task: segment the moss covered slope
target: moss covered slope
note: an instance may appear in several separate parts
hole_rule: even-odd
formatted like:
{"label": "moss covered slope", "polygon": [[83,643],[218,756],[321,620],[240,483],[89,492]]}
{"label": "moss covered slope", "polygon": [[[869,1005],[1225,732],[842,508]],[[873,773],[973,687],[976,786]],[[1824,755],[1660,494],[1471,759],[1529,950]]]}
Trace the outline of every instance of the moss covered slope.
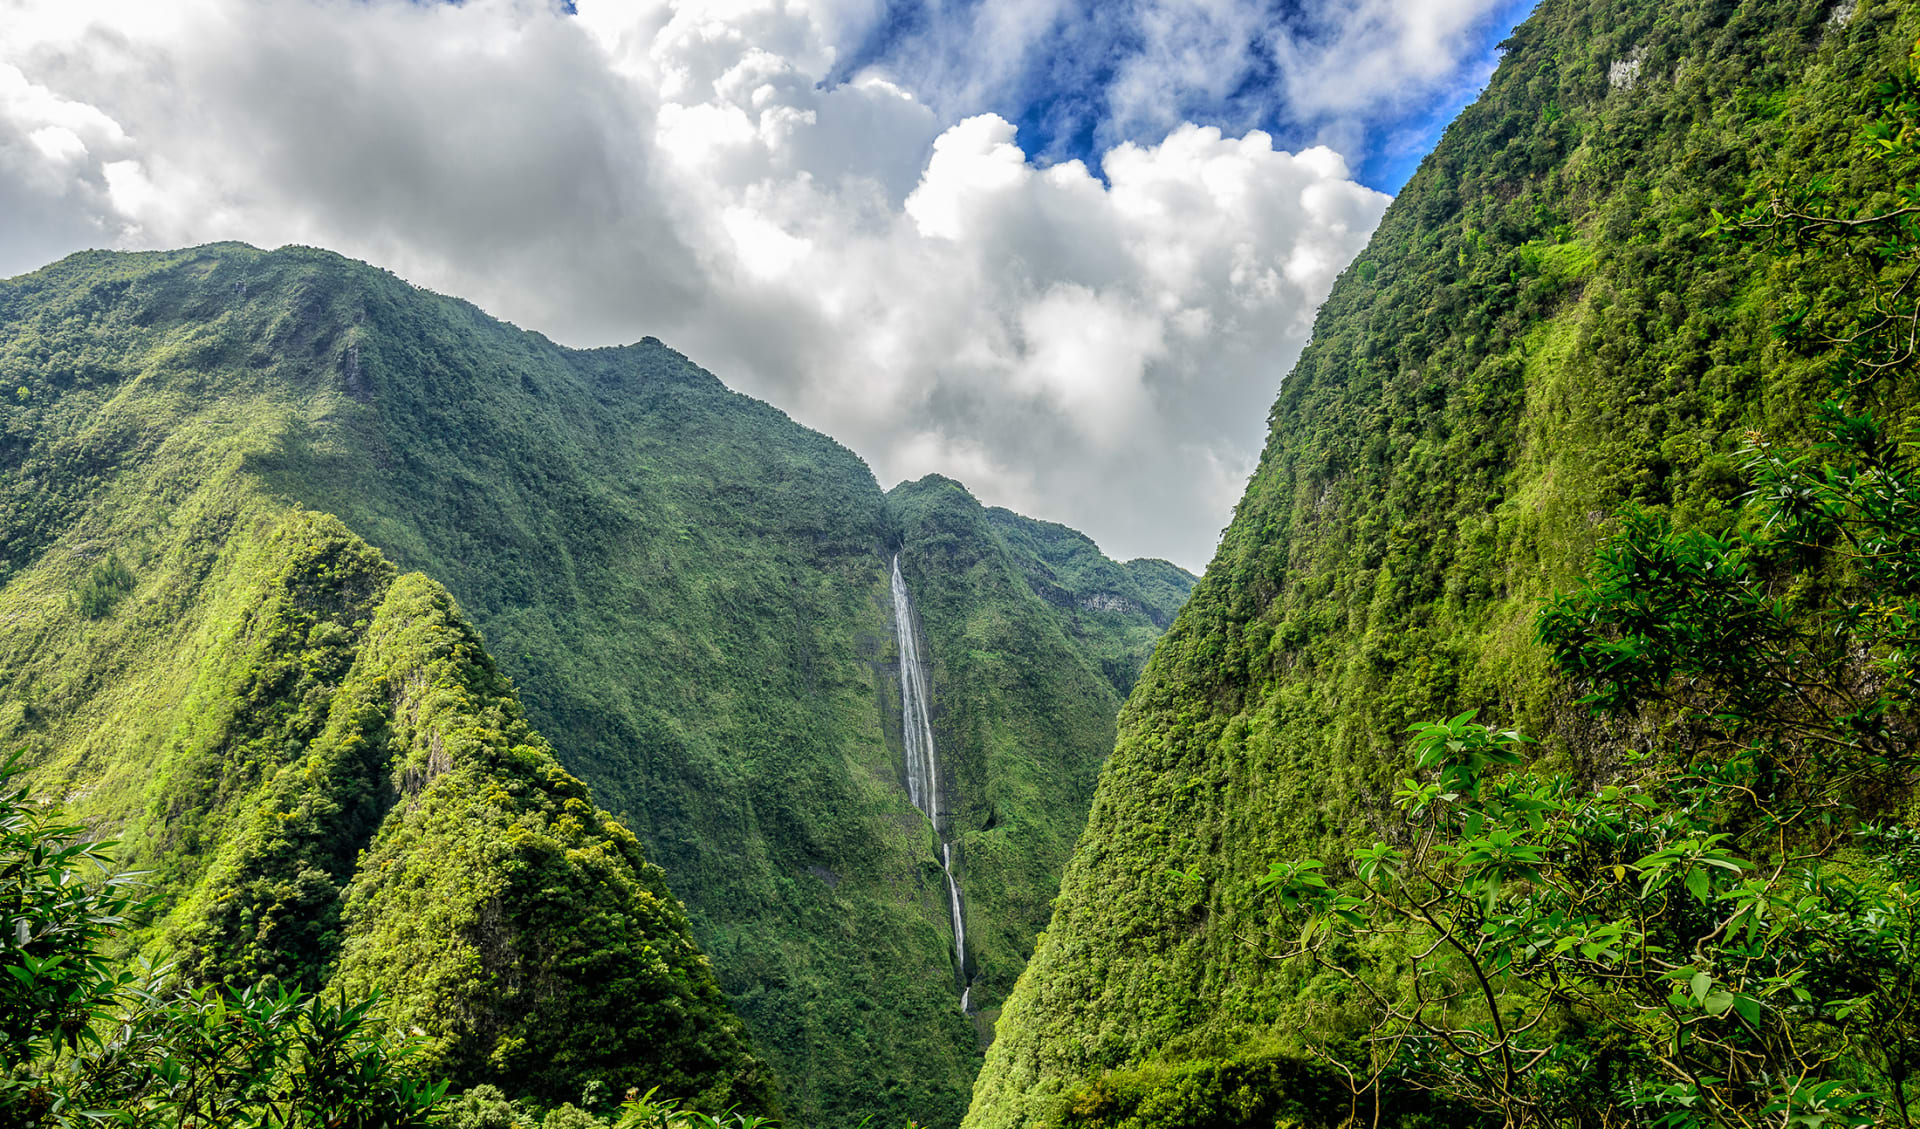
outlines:
{"label": "moss covered slope", "polygon": [[[144,811],[130,815],[137,853],[158,864],[162,911],[153,932],[201,981],[383,991],[390,1022],[426,1036],[431,1068],[464,1086],[491,1081],[546,1102],[568,1101],[595,1080],[616,1092],[663,1083],[715,1103],[773,1104],[774,1087],[693,939],[684,912],[631,832],[604,813],[529,727],[514,693],[444,589],[417,573],[403,575],[331,516],[257,506],[220,539],[222,593],[173,622],[210,641],[184,697],[146,696],[141,704],[173,734]],[[135,586],[107,613],[82,625],[99,643],[152,616],[168,593]],[[133,650],[164,658],[166,640],[155,635]],[[86,804],[100,817],[109,810],[97,795]]]}
{"label": "moss covered slope", "polygon": [[1806,434],[1821,379],[1767,332],[1794,290],[1847,289],[1838,264],[1775,260],[1751,247],[1703,240],[1710,210],[1825,173],[1841,196],[1872,206],[1886,176],[1856,145],[1871,83],[1905,61],[1919,27],[1904,5],[1812,0],[1545,0],[1515,36],[1484,94],[1449,130],[1320,311],[1312,343],[1281,387],[1263,459],[1208,572],[1158,648],[1123,712],[1119,738],[1044,940],[1004,1011],[968,1120],[981,1129],[1111,1117],[1102,1094],[1129,1093],[1130,1125],[1249,1123],[1278,1109],[1261,1087],[1295,1085],[1296,1032],[1328,1015],[1328,997],[1262,954],[1268,910],[1254,886],[1270,859],[1331,855],[1382,826],[1408,723],[1474,708],[1542,734],[1566,711],[1529,629],[1537,603],[1585,564],[1609,514],[1628,501],[1670,514],[1679,525],[1722,527],[1741,488],[1729,456],[1749,427],[1788,437]]}
{"label": "moss covered slope", "polygon": [[[1191,577],[1143,563],[1146,591],[1114,590],[1153,613],[1048,611],[1025,582],[973,589],[976,599],[1017,601],[1000,610],[935,600],[941,580],[859,458],[765,405],[737,395],[662,344],[570,351],[368,267],[320,251],[224,245],[161,254],[79,254],[0,289],[0,743],[31,746],[40,776],[68,780],[93,818],[124,826],[171,901],[199,913],[179,934],[232,973],[314,977],[369,898],[352,888],[355,852],[410,835],[380,822],[378,791],[276,798],[282,812],[324,808],[345,831],[318,848],[295,832],[248,823],[276,773],[295,761],[358,781],[413,721],[338,716],[342,695],[381,695],[353,664],[387,589],[380,557],[443,582],[477,626],[559,759],[635,832],[685,901],[691,928],[800,1119],[959,1121],[979,1059],[979,1033],[958,1008],[944,886],[924,826],[902,790],[888,563],[905,538],[938,660],[972,617],[1018,620],[1034,605],[1065,625],[1003,653],[1029,695],[964,714],[993,719],[979,796],[1068,760],[1075,787],[1028,790],[1023,805],[1002,807],[995,834],[1048,845],[1044,862],[994,870],[986,845],[962,884],[995,883],[972,911],[979,936],[994,936],[990,1002],[1024,961],[1111,737],[1117,678],[1130,679]],[[366,539],[323,566],[269,545],[290,505],[339,516],[339,537]],[[404,880],[420,897],[496,860],[478,844]],[[1006,577],[1043,572],[981,520],[968,528]],[[508,1025],[489,1035],[501,1064],[551,1044]],[[573,834],[558,808],[536,819],[549,847]],[[457,898],[441,906],[450,924],[484,912]],[[515,983],[487,988],[544,1000],[550,987]],[[591,956],[553,950],[561,965],[590,972]],[[445,812],[427,790],[420,819]],[[507,749],[529,743],[499,723]]]}

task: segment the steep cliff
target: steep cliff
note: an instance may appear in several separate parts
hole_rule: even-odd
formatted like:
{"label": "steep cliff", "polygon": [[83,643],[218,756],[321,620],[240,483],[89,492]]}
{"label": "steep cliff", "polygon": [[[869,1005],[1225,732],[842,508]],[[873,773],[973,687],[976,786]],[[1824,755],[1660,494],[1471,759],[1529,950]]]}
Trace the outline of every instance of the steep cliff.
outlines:
{"label": "steep cliff", "polygon": [[1193,580],[1164,561],[1112,562],[1073,530],[981,506],[957,481],[933,476],[892,490],[887,501],[899,530],[901,571],[914,600],[932,676],[935,737],[951,798],[959,874],[974,927],[967,975],[984,1036],[1045,923],[1062,868],[1078,836],[1100,767],[1110,751],[1119,704],[1161,632]]}
{"label": "steep cliff", "polygon": [[1906,65],[1917,23],[1904,5],[1783,0],[1545,0],[1513,37],[1483,96],[1452,125],[1323,306],[1309,348],[1281,385],[1261,463],[1208,571],[1157,650],[1124,709],[1118,741],[1043,941],[1005,1009],[967,1124],[1270,1124],[1276,1115],[1337,1122],[1347,1105],[1306,1057],[1302,1034],[1339,1010],[1336,989],[1273,957],[1272,903],[1256,885],[1272,859],[1338,856],[1386,827],[1409,724],[1469,709],[1553,738],[1544,754],[1578,763],[1593,750],[1531,631],[1537,607],[1585,566],[1617,507],[1631,502],[1691,528],[1726,529],[1744,485],[1732,457],[1749,428],[1786,440],[1808,436],[1824,386],[1819,365],[1769,332],[1801,295],[1854,294],[1844,263],[1705,238],[1712,214],[1824,175],[1835,198],[1871,207],[1889,200],[1889,172],[1858,144],[1873,82]]}

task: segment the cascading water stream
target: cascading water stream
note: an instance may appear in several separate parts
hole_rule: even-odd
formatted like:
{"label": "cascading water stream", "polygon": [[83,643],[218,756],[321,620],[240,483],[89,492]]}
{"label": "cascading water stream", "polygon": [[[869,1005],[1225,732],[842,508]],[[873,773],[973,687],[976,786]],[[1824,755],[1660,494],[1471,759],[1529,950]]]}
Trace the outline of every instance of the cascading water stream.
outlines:
{"label": "cascading water stream", "polygon": [[895,554],[892,564],[891,590],[900,662],[903,735],[909,801],[929,819],[940,841],[942,865],[948,891],[956,963],[963,986],[961,1009],[969,1011],[971,984],[966,969],[964,908],[952,866],[952,841],[941,817],[938,769],[930,717],[930,699],[913,624],[913,605]]}

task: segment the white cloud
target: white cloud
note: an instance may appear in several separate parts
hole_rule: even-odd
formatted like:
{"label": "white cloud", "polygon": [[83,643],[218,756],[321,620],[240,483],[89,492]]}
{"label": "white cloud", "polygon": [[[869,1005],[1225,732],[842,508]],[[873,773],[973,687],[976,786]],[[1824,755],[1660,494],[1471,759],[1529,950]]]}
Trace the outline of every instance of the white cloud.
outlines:
{"label": "white cloud", "polygon": [[71,164],[87,155],[87,146],[73,131],[63,126],[52,125],[33,130],[26,137],[40,153],[55,165]]}
{"label": "white cloud", "polygon": [[[878,0],[580,1],[577,18],[531,0],[472,0],[461,6],[303,0],[268,7],[243,0],[75,5],[59,0],[25,0],[0,39],[0,205],[29,220],[0,227],[0,273],[16,273],[81,245],[170,246],[224,238],[329,245],[574,344],[662,337],[746,392],[764,397],[863,453],[885,483],[938,470],[966,481],[983,499],[1081,528],[1118,556],[1155,555],[1203,566],[1256,457],[1267,409],[1334,275],[1362,246],[1387,199],[1354,183],[1334,151],[1279,152],[1267,136],[1176,123],[1156,144],[1119,144],[1104,155],[1104,182],[1077,161],[1038,168],[1007,121],[990,113],[944,123],[897,72],[829,86],[839,50],[882,14]],[[987,1],[981,35],[1027,36],[1052,8]]]}
{"label": "white cloud", "polygon": [[1270,42],[1289,104],[1302,116],[1328,117],[1396,102],[1449,85],[1464,64],[1485,51],[1477,33],[1490,17],[1511,6],[1511,0],[1351,0],[1316,11],[1306,35],[1275,35]]}
{"label": "white cloud", "polygon": [[1074,148],[1064,140],[1090,135],[1097,146],[1161,135],[1190,119],[1238,130],[1264,126],[1335,144],[1357,158],[1381,152],[1393,142],[1392,122],[1410,109],[1457,101],[1484,82],[1489,32],[1531,6],[1532,0],[1013,0],[935,1],[911,6],[918,18],[908,28],[879,23],[860,65],[869,73],[908,77],[921,97],[950,117],[989,108],[1018,111],[1024,120],[1040,120],[1054,136],[1049,157]]}

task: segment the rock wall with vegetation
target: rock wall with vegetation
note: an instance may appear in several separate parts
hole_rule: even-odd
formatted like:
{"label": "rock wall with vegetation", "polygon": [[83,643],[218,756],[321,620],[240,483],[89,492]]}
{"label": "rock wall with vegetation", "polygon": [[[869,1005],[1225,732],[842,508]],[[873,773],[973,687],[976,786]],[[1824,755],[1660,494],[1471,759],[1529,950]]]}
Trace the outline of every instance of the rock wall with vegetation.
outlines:
{"label": "rock wall with vegetation", "polygon": [[930,475],[889,492],[887,505],[899,531],[901,571],[913,595],[931,662],[935,736],[943,774],[949,777],[962,888],[967,899],[971,999],[984,1040],[1047,919],[1063,868],[1081,828],[1099,770],[1111,750],[1119,704],[1192,583],[1192,577],[1161,561],[1112,562],[1082,535],[1060,526],[981,506],[957,481]]}
{"label": "rock wall with vegetation", "polygon": [[[1789,444],[1814,439],[1828,366],[1778,327],[1808,303],[1831,329],[1858,313],[1877,265],[1709,236],[1716,217],[1823,177],[1826,199],[1868,211],[1901,205],[1899,173],[1863,142],[1878,83],[1906,69],[1920,26],[1907,6],[1866,0],[1545,0],[1512,38],[1484,94],[1448,130],[1321,309],[1311,345],[1281,385],[1263,458],[1208,571],[1157,650],[1123,711],[1120,735],[1043,941],[1003,1012],[967,1125],[1267,1125],[1278,1115],[1336,1122],[1347,1113],[1345,1092],[1312,1067],[1306,1045],[1347,1007],[1342,980],[1277,959],[1276,905],[1262,881],[1276,859],[1344,858],[1351,846],[1390,836],[1410,725],[1478,707],[1483,718],[1547,737],[1543,758],[1592,773],[1634,736],[1604,740],[1534,638],[1535,613],[1585,569],[1624,505],[1709,534],[1735,529],[1747,480],[1735,453],[1756,434]],[[1911,381],[1895,389],[1886,425],[1896,434],[1914,422]],[[1349,960],[1393,960],[1390,946]]]}

